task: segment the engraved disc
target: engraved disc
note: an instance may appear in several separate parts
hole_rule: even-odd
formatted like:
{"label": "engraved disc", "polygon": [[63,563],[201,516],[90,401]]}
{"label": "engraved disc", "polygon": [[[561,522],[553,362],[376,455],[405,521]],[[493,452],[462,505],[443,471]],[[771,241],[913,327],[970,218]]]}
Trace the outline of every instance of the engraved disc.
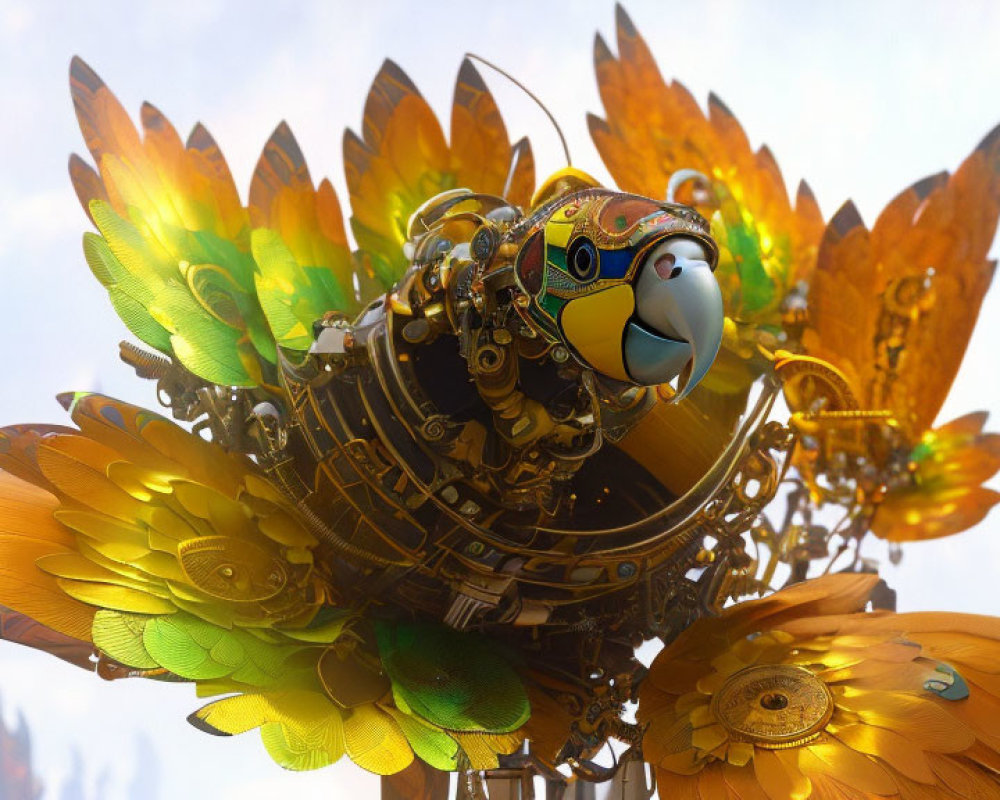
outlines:
{"label": "engraved disc", "polygon": [[731,676],[713,698],[712,711],[719,722],[737,739],[765,747],[781,748],[805,742],[815,737],[831,718],[834,706],[833,696],[823,681],[804,668],[791,665],[762,665],[745,669]]}

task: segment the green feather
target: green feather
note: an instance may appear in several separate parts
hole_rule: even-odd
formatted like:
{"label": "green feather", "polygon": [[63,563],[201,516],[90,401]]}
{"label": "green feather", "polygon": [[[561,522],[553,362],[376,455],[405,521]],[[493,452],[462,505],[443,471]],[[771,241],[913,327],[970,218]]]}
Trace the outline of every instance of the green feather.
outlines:
{"label": "green feather", "polygon": [[352,230],[360,248],[369,258],[372,271],[383,290],[388,290],[402,277],[408,266],[401,244],[373,232],[360,223],[353,217],[351,221]]}
{"label": "green feather", "polygon": [[746,313],[758,312],[767,307],[775,299],[775,287],[762,262],[759,241],[756,231],[742,223],[734,226],[728,226],[728,243],[736,261],[740,282],[742,306]]}
{"label": "green feather", "polygon": [[256,279],[256,291],[276,342],[283,347],[294,350],[306,351],[313,342],[312,325],[328,311],[335,310],[346,312],[352,311],[355,305],[346,288],[341,286],[331,269],[298,264],[292,253],[276,232],[266,229],[256,229],[251,236],[252,251],[259,269]]}
{"label": "green feather", "polygon": [[154,291],[167,280],[176,275],[177,263],[163,248],[148,229],[145,234],[131,221],[121,218],[108,204],[95,199],[90,205],[91,214],[100,232],[106,240],[112,253],[126,271]]}
{"label": "green feather", "polygon": [[135,336],[161,351],[175,356],[187,370],[210,382],[232,386],[252,386],[275,381],[273,366],[277,359],[276,346],[257,296],[255,281],[256,266],[250,253],[208,231],[188,231],[181,228],[149,225],[138,208],[129,208],[129,219],[122,218],[104,201],[91,202],[91,213],[105,241],[95,236],[85,238],[85,254],[94,274],[108,290],[117,312]]}
{"label": "green feather", "polygon": [[244,386],[254,384],[239,356],[239,343],[242,336],[241,332],[206,313],[187,289],[177,282],[159,292],[150,310],[155,319],[172,333],[171,342],[174,353],[187,369],[206,380],[223,385]]}
{"label": "green feather", "polygon": [[83,241],[85,258],[94,275],[108,291],[114,309],[132,333],[145,343],[163,352],[170,352],[170,333],[152,318],[148,310],[149,305],[153,299],[153,292],[144,284],[128,272],[115,257],[105,240],[93,233],[85,233]]}
{"label": "green feather", "polygon": [[260,638],[247,631],[237,629],[227,630],[185,613],[149,619],[143,632],[143,644],[149,654],[159,665],[181,677],[193,680],[214,680],[225,678],[256,686],[270,686],[280,682],[284,661],[300,648],[296,645],[278,644]]}
{"label": "green feather", "polygon": [[401,712],[397,709],[387,708],[386,710],[393,716],[416,755],[432,767],[444,771],[457,771],[459,746],[457,741],[441,729],[431,726],[417,718]]}
{"label": "green feather", "polygon": [[457,632],[443,625],[379,623],[376,627],[379,650],[383,665],[392,682],[397,705],[446,730],[500,733],[516,730],[529,718],[530,708],[523,684],[498,643],[476,634]]}
{"label": "green feather", "polygon": [[343,632],[346,624],[356,616],[350,612],[325,606],[316,615],[308,627],[304,628],[282,630],[281,633],[288,638],[307,643],[326,644],[331,644],[338,639]]}
{"label": "green feather", "polygon": [[112,659],[127,666],[138,669],[155,669],[161,665],[149,654],[143,643],[143,633],[146,623],[152,618],[146,615],[132,614],[104,609],[96,611],[92,626],[92,638],[94,645]]}

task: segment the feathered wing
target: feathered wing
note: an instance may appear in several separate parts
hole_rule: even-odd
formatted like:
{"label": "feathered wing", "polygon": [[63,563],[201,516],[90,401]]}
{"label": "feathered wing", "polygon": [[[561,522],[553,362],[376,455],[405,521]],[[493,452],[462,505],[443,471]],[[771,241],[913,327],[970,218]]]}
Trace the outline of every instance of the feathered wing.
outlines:
{"label": "feathered wing", "polygon": [[[286,125],[280,127],[268,143],[254,177],[249,210],[243,206],[224,157],[206,129],[197,124],[185,144],[160,112],[147,103],[142,108],[142,137],[110,90],[83,61],[75,57],[71,66],[71,88],[78,119],[97,171],[74,155],[69,169],[78,196],[100,233],[84,235],[84,252],[93,273],[107,289],[114,307],[131,332],[148,345],[172,357],[197,376],[209,382],[233,386],[267,386],[275,384],[276,344],[301,349],[308,346],[295,323],[311,331],[311,323],[330,310],[353,311],[356,307],[353,264],[337,199],[327,181],[314,189],[300,152]],[[251,237],[253,226],[263,230]]]}
{"label": "feathered wing", "polygon": [[135,674],[193,681],[201,696],[226,694],[191,715],[197,727],[227,735],[259,728],[266,749],[277,762],[294,770],[329,765],[345,754],[374,773],[391,774],[406,768],[416,756],[437,769],[455,769],[461,755],[477,769],[496,765],[497,754],[516,748],[530,708],[516,669],[496,644],[434,625],[421,626],[389,620],[371,623],[345,605],[325,571],[322,545],[294,506],[248,460],[227,453],[156,414],[98,395],[65,397],[77,428],[19,426],[0,430],[0,483],[4,564],[0,572],[0,604],[14,610],[6,618],[16,627],[21,614],[49,628],[50,632],[24,630],[18,640],[81,663],[81,653],[98,652],[105,675]]}
{"label": "feathered wing", "polygon": [[868,231],[852,203],[847,203],[832,219],[823,238],[816,270],[810,285],[808,326],[803,338],[809,352],[828,360],[850,377],[859,401],[867,408],[891,409],[901,423],[919,434],[932,426],[956,375],[996,265],[987,258],[1000,214],[1000,127],[989,134],[953,174],[941,173],[916,183],[893,199]]}
{"label": "feathered wing", "polygon": [[[789,295],[812,274],[824,222],[810,189],[801,183],[793,206],[775,160],[765,145],[754,152],[739,122],[716,96],[709,97],[707,116],[682,84],[664,80],[647,46],[622,7],[616,9],[618,56],[599,35],[595,43],[594,61],[605,117],[587,116],[591,135],[602,159],[620,189],[655,198],[665,198],[672,179],[688,174],[693,178],[677,185],[676,199],[696,207],[711,223],[712,234],[720,246],[720,259],[716,274],[723,294],[726,316],[722,347],[714,365],[694,394],[676,406],[662,401],[621,445],[679,495],[706,472],[729,442],[745,409],[751,384],[768,366],[757,346],[770,350],[789,346],[785,336],[794,334],[795,317],[785,308]],[[694,455],[683,464],[668,464],[662,453],[681,447]]]}
{"label": "feathered wing", "polygon": [[831,220],[823,238],[809,293],[809,317],[802,341],[809,353],[829,361],[845,375],[861,408],[892,412],[909,451],[910,480],[890,488],[875,514],[872,526],[877,535],[897,541],[944,536],[964,530],[982,519],[1000,495],[980,485],[1000,469],[1000,453],[995,435],[982,432],[986,415],[969,415],[936,429],[932,427],[960,365],[996,264],[987,258],[1000,214],[1000,127],[989,134],[952,175],[940,172],[904,190],[884,209],[869,232],[852,203],[845,204]]}
{"label": "feathered wing", "polygon": [[889,491],[879,505],[871,524],[872,530],[878,537],[898,542],[938,538],[963,531],[982,521],[993,506],[1000,502],[1000,493],[982,485],[1000,470],[1000,434],[982,432],[987,416],[986,411],[966,415],[923,434],[909,453],[912,480]]}
{"label": "feathered wing", "polygon": [[340,204],[328,179],[314,185],[300,149],[286,123],[279,125],[267,142],[251,181],[248,207],[244,207],[223,156],[204,126],[197,125],[185,144],[164,116],[148,103],[142,107],[142,136],[103,81],[78,57],[71,64],[71,87],[80,125],[97,170],[73,155],[69,171],[78,195],[100,234],[86,234],[83,248],[91,269],[107,290],[118,315],[142,342],[172,357],[203,381],[230,386],[274,386],[277,346],[302,351],[312,343],[312,324],[331,311],[351,315],[395,283],[408,265],[403,249],[409,215],[437,192],[458,186],[508,197],[513,203],[527,205],[534,183],[532,152],[526,140],[511,145],[493,98],[468,60],[459,73],[452,113],[450,146],[433,112],[399,68],[387,61],[375,80],[366,105],[363,138],[345,135],[344,158],[352,205],[352,228],[362,251],[353,255],[347,240]]}
{"label": "feathered wing", "polygon": [[[696,623],[656,658],[641,689],[638,716],[648,726],[644,742],[644,757],[657,768],[659,792],[681,797],[780,800],[838,797],[915,799],[993,797],[1000,787],[1000,695],[996,675],[1000,630],[996,619],[943,613],[862,613],[877,579],[873,576],[835,575],[791,587],[765,599],[726,609],[721,618]],[[821,723],[802,738],[774,745],[773,737],[814,718]],[[741,694],[732,687],[750,687],[746,675],[761,676],[758,688]],[[781,702],[798,703],[809,698],[788,717]],[[757,732],[734,736],[733,727]]]}
{"label": "feathered wing", "polygon": [[451,120],[451,140],[449,144],[434,113],[407,75],[393,61],[385,61],[373,83],[365,105],[361,137],[348,129],[343,140],[344,163],[352,210],[351,228],[367,263],[385,290],[391,287],[405,271],[409,263],[403,251],[410,216],[423,202],[443,191],[460,187],[483,193],[506,197],[513,205],[528,206],[534,185],[534,165],[529,143],[525,138],[511,145],[495,101],[471,61],[464,60],[456,83]]}
{"label": "feathered wing", "polygon": [[756,344],[776,348],[783,321],[783,302],[799,281],[807,280],[813,268],[824,222],[808,186],[801,184],[793,207],[775,160],[766,146],[754,151],[738,121],[716,96],[710,96],[707,116],[682,84],[664,81],[647,46],[620,5],[616,9],[618,53],[617,58],[599,35],[595,43],[595,69],[606,118],[587,116],[593,141],[620,189],[655,198],[665,198],[669,184],[690,169],[702,176],[679,186],[677,199],[696,207],[712,224],[712,233],[721,248],[717,274],[724,298],[727,321],[720,361],[704,382],[710,389],[741,392],[761,370]]}
{"label": "feathered wing", "polygon": [[315,187],[301,151],[288,125],[283,122],[276,129],[266,144],[253,175],[249,195],[249,216],[252,227],[251,249],[258,268],[255,281],[257,295],[276,342],[282,347],[300,351],[307,350],[313,340],[312,324],[332,310],[351,316],[360,308],[359,302],[377,295],[371,276],[362,268],[349,249],[340,203],[330,181],[325,178]]}

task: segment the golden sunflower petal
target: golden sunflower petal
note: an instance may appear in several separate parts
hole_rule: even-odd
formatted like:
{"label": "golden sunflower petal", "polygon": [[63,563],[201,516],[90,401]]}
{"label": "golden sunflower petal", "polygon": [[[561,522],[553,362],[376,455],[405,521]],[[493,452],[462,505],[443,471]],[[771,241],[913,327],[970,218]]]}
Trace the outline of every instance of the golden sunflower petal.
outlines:
{"label": "golden sunflower petal", "polygon": [[[732,650],[727,650],[712,660],[711,665],[717,673],[725,677],[734,674],[750,665],[740,657],[737,653]],[[703,691],[699,682],[698,690]]]}
{"label": "golden sunflower petal", "polygon": [[[729,763],[722,765],[722,773],[728,787],[739,800],[769,800],[767,796],[756,777],[753,767],[749,765],[736,767]],[[661,794],[662,798],[670,795]]]}
{"label": "golden sunflower petal", "polygon": [[935,777],[922,750],[907,738],[887,729],[869,725],[858,724],[844,727],[836,731],[834,735],[841,742],[856,751],[877,757],[899,772],[914,780],[925,783],[935,783]]}
{"label": "golden sunflower petal", "polygon": [[754,752],[754,748],[752,744],[744,742],[730,742],[727,752],[727,761],[732,765],[740,767],[747,765],[753,757]]}
{"label": "golden sunflower petal", "polygon": [[706,669],[704,660],[690,660],[682,658],[678,658],[671,661],[669,670],[653,673],[642,683],[644,687],[649,686],[657,688],[664,692],[675,695],[681,695],[693,691],[698,680],[705,674]]}
{"label": "golden sunflower petal", "polygon": [[1000,640],[1000,618],[996,617],[945,612],[919,612],[903,614],[883,613],[864,614],[835,612],[835,614],[806,616],[790,620],[781,626],[786,631],[798,636],[843,635],[857,634],[864,635],[887,633],[921,644],[935,634],[943,634],[943,639],[935,641],[935,646],[942,646],[953,636],[967,634],[978,640]]}
{"label": "golden sunflower petal", "polygon": [[835,637],[832,642],[832,648],[839,652],[843,650],[847,655],[854,656],[863,655],[865,659],[869,659],[888,662],[907,662],[918,656],[921,650],[920,646],[912,642],[902,641],[886,641],[888,634],[884,634],[877,636],[870,637],[848,636]]}
{"label": "golden sunflower petal", "polygon": [[980,635],[944,629],[940,631],[917,634],[919,643],[936,658],[955,664],[959,664],[989,673],[997,673],[1000,669],[1000,641],[990,639]]}
{"label": "golden sunflower petal", "polygon": [[691,739],[693,746],[704,752],[710,752],[726,743],[728,736],[727,731],[720,725],[715,724],[697,729],[693,733]]}
{"label": "golden sunflower petal", "polygon": [[[723,777],[723,765],[717,762],[706,767],[698,776],[698,787],[699,795],[702,800],[740,800],[739,796],[733,792]],[[660,797],[671,798],[675,795],[663,793],[663,787],[658,787],[660,791]]]}
{"label": "golden sunflower petal", "polygon": [[699,775],[678,774],[668,770],[656,769],[657,790],[660,797],[671,798],[671,800],[709,800],[708,796],[699,794]]}
{"label": "golden sunflower petal", "polygon": [[749,601],[732,607],[730,615],[725,613],[715,620],[726,621],[741,632],[750,632],[777,627],[789,631],[783,621],[853,613],[863,610],[878,580],[878,576],[857,573],[829,575],[797,584],[760,600]]}
{"label": "golden sunflower petal", "polygon": [[[888,692],[875,692],[860,690],[848,690],[837,699],[837,706],[856,713],[862,722],[893,730],[908,738],[921,748],[941,752],[956,752],[971,746],[975,740],[974,732],[959,719],[934,701],[908,694]],[[960,706],[956,704],[956,712]]]}
{"label": "golden sunflower petal", "polygon": [[679,716],[684,715],[689,715],[695,713],[698,708],[702,706],[708,709],[709,700],[708,696],[698,691],[694,691],[684,695],[677,699],[674,709],[674,713]]}
{"label": "golden sunflower petal", "polygon": [[870,800],[873,796],[836,781],[826,776],[815,774],[810,777],[813,787],[813,792],[809,800]]}
{"label": "golden sunflower petal", "polygon": [[730,677],[731,675],[716,671],[701,678],[696,684],[698,692],[705,696],[711,696],[718,692]]}
{"label": "golden sunflower petal", "polygon": [[663,755],[656,762],[656,766],[678,775],[694,775],[703,769],[705,762],[693,748],[679,752]]}
{"label": "golden sunflower petal", "polygon": [[826,737],[798,750],[799,765],[805,773],[822,775],[844,783],[862,792],[868,792],[880,795],[893,795],[896,790],[896,783],[888,772],[871,758],[834,739]]}
{"label": "golden sunflower petal", "polygon": [[643,741],[643,751],[648,762],[685,775],[696,769],[697,754],[691,744],[691,723],[686,717],[676,718],[665,714],[654,718],[650,723]]}
{"label": "golden sunflower petal", "polygon": [[647,690],[643,694],[643,719],[647,720],[664,714],[672,718],[682,715],[676,709],[678,699],[673,695],[667,694],[654,687],[643,687]]}
{"label": "golden sunflower petal", "polygon": [[[1000,698],[983,691],[976,685],[970,682],[971,695],[967,700],[948,704],[945,708],[955,717],[967,725],[979,740],[994,750],[1000,751]],[[932,749],[940,752],[941,748],[936,747]]]}
{"label": "golden sunflower petal", "polygon": [[[901,800],[968,800],[970,799],[940,784],[930,785],[913,781],[900,774],[895,777],[899,787],[897,797]],[[993,800],[996,794],[988,796],[989,800]]]}
{"label": "golden sunflower petal", "polygon": [[717,617],[705,618],[695,623],[680,637],[657,656],[650,668],[649,678],[659,685],[670,684],[674,666],[682,657],[691,658],[690,653],[700,653],[705,658],[710,658],[749,634],[777,627],[789,632],[785,623],[804,618],[851,614],[863,610],[878,579],[876,575],[854,574],[833,574],[796,584],[764,598],[743,602],[729,608]]}
{"label": "golden sunflower petal", "polygon": [[794,750],[774,751],[756,748],[753,761],[755,775],[761,787],[771,800],[806,800],[811,792],[811,783],[808,777],[801,772],[798,766]]}
{"label": "golden sunflower petal", "polygon": [[974,746],[963,752],[962,756],[990,769],[1000,775],[1000,752],[987,746],[981,742],[977,742]]}
{"label": "golden sunflower petal", "polygon": [[716,717],[712,712],[709,704],[704,704],[693,708],[688,715],[692,728],[696,729],[705,727],[716,723]]}
{"label": "golden sunflower petal", "polygon": [[994,697],[1000,696],[1000,675],[994,673],[993,670],[986,672],[969,667],[963,664],[960,670],[962,677],[971,684],[975,684],[985,692]]}
{"label": "golden sunflower petal", "polygon": [[935,754],[929,754],[928,759],[931,768],[941,783],[962,797],[971,800],[993,800],[1000,792],[1000,778],[977,764],[962,758],[957,758]]}
{"label": "golden sunflower petal", "polygon": [[879,690],[895,690],[908,688],[917,689],[923,687],[924,682],[934,675],[938,663],[922,658],[911,662],[892,664],[890,668],[883,662],[869,661],[834,669],[828,669],[818,673],[819,677],[832,688],[839,684],[848,685],[856,689]]}

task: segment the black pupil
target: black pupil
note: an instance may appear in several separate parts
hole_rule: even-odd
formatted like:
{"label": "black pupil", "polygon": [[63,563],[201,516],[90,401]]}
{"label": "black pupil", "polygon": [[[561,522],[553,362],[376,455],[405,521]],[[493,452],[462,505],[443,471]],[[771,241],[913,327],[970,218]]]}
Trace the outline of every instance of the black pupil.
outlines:
{"label": "black pupil", "polygon": [[596,271],[596,255],[593,245],[589,240],[584,239],[577,241],[571,249],[570,256],[570,270],[578,280],[587,280],[593,278]]}

